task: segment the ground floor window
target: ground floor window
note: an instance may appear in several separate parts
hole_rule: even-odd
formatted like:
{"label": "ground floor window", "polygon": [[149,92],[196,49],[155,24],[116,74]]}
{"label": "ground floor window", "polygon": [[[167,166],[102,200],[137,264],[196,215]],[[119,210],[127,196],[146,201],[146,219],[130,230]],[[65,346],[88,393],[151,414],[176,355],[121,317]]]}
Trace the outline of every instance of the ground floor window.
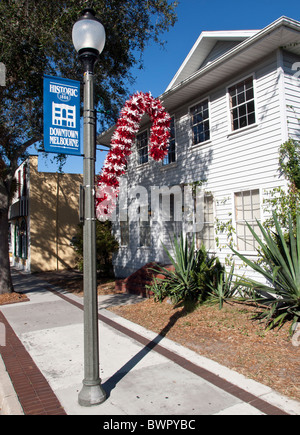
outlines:
{"label": "ground floor window", "polygon": [[249,190],[235,193],[235,215],[236,223],[237,245],[238,250],[245,251],[255,251],[258,246],[258,243],[253,236],[247,224],[247,223],[253,228],[255,232],[259,234],[259,227],[256,220],[260,221],[261,217],[260,208],[260,200],[259,189],[255,190]]}
{"label": "ground floor window", "polygon": [[151,245],[151,229],[150,222],[148,221],[144,221],[140,220],[139,225],[139,242],[140,247],[150,247]]}
{"label": "ground floor window", "polygon": [[21,219],[23,220],[17,222],[15,226],[15,232],[14,237],[15,241],[14,246],[14,254],[15,256],[23,259],[27,259],[28,255],[28,242],[27,227],[27,223],[25,219]]}
{"label": "ground floor window", "polygon": [[128,246],[129,244],[129,224],[128,219],[125,221],[120,221],[120,241],[121,246]]}
{"label": "ground floor window", "polygon": [[204,222],[203,229],[199,232],[196,233],[196,237],[197,247],[199,249],[203,243],[207,250],[215,250],[215,241],[214,218],[214,201],[212,195],[204,195],[204,212],[203,216],[204,218]]}

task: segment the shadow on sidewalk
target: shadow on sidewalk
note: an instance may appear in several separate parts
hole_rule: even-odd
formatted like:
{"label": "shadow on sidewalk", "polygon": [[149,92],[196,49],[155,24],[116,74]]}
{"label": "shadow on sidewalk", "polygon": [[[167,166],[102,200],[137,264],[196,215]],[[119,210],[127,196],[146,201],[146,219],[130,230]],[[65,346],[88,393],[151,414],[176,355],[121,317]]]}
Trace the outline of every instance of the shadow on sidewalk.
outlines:
{"label": "shadow on sidewalk", "polygon": [[175,313],[170,319],[168,323],[153,340],[146,344],[144,348],[141,350],[134,356],[110,378],[103,383],[102,385],[108,397],[109,397],[111,392],[122,379],[143,359],[149,352],[153,350],[166,335],[180,318],[186,315],[184,308],[180,311]]}

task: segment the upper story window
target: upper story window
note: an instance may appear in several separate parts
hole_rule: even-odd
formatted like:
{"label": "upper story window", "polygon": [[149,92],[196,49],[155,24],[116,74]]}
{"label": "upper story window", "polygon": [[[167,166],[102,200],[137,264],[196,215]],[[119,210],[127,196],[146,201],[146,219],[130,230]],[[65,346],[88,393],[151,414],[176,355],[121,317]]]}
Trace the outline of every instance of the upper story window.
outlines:
{"label": "upper story window", "polygon": [[167,165],[175,162],[176,160],[176,151],[175,146],[176,148],[175,142],[176,144],[175,137],[175,120],[173,116],[171,119],[170,129],[170,133],[171,135],[169,141],[168,155],[165,158],[163,162],[164,165]]}
{"label": "upper story window", "polygon": [[209,109],[209,103],[208,98],[202,102],[190,108],[191,123],[192,131],[192,146],[206,141],[210,139],[210,132]]}
{"label": "upper story window", "polygon": [[144,164],[148,162],[148,132],[147,130],[137,135],[137,146],[138,160],[138,164]]}
{"label": "upper story window", "polygon": [[255,107],[254,94],[253,77],[250,77],[245,80],[238,83],[228,88],[230,104],[231,123],[231,127],[232,131],[234,131],[255,123],[256,122]]}

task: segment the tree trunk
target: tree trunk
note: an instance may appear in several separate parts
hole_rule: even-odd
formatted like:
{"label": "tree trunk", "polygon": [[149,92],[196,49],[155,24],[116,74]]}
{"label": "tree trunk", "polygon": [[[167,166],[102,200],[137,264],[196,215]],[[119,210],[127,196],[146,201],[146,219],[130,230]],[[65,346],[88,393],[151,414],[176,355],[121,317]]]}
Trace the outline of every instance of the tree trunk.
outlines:
{"label": "tree trunk", "polygon": [[[0,294],[9,293],[13,292],[13,286],[11,277],[10,266],[9,252],[8,233],[9,229],[8,218],[8,206],[4,206],[0,203]],[[8,197],[6,202],[8,205]]]}

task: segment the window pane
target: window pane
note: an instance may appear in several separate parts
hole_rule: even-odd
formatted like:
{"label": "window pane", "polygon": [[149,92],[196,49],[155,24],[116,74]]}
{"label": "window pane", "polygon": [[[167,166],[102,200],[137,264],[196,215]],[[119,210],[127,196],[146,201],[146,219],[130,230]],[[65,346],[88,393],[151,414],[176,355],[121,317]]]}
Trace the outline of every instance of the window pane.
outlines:
{"label": "window pane", "polygon": [[245,251],[254,251],[258,246],[258,245],[247,224],[248,223],[255,231],[259,236],[259,228],[257,223],[260,219],[260,202],[259,191],[258,189],[252,190],[235,193],[235,205],[236,227],[237,240],[238,250]]}
{"label": "window pane", "polygon": [[233,125],[233,130],[235,130],[239,129],[239,121],[238,120],[234,120]]}
{"label": "window pane", "polygon": [[237,238],[238,250],[244,251],[246,250],[245,247],[246,246],[245,241],[244,233],[245,225],[243,224],[237,223]]}
{"label": "window pane", "polygon": [[138,158],[138,162],[139,164],[143,164],[148,162],[148,135],[147,131],[137,135],[137,144]]}
{"label": "window pane", "polygon": [[168,154],[165,158],[163,162],[164,166],[165,165],[172,163],[176,161],[175,144],[175,121],[174,117],[171,118],[170,131],[170,136],[169,143]]}
{"label": "window pane", "polygon": [[254,92],[252,87],[251,89],[246,92],[246,99],[249,100],[253,99],[254,97]]}
{"label": "window pane", "polygon": [[257,191],[252,191],[252,213],[253,213],[252,217],[254,220],[257,219],[259,220],[260,218],[260,205],[259,190],[255,190]]}
{"label": "window pane", "polygon": [[236,90],[235,86],[230,88],[229,89],[229,93],[231,97],[234,97],[236,94]]}
{"label": "window pane", "polygon": [[243,92],[244,92],[244,83],[239,83],[241,84],[236,85],[237,93],[240,94]]}
{"label": "window pane", "polygon": [[210,138],[209,129],[210,131],[209,120],[208,99],[203,102],[198,104],[199,105],[194,106],[190,109],[191,117],[193,144],[194,145],[198,143],[204,142]]}
{"label": "window pane", "polygon": [[246,105],[244,105],[240,107],[239,110],[239,117],[245,116],[246,114]]}
{"label": "window pane", "polygon": [[140,235],[140,246],[143,247],[150,247],[151,245],[151,233],[150,222],[144,221],[140,221],[139,231]]}
{"label": "window pane", "polygon": [[129,244],[129,227],[128,222],[121,221],[120,224],[120,228],[121,242],[121,246],[128,246]]}
{"label": "window pane", "polygon": [[252,77],[248,79],[233,86],[229,90],[230,100],[232,111],[231,110],[232,120],[232,129],[235,130],[242,128],[255,123],[255,109],[254,100],[253,81]]}
{"label": "window pane", "polygon": [[240,119],[240,128],[244,127],[248,125],[247,122],[247,117],[245,116],[241,118]]}
{"label": "window pane", "polygon": [[196,237],[197,247],[199,249],[203,243],[206,249],[215,249],[215,238],[214,223],[213,200],[213,196],[206,195],[204,198],[204,226],[201,232],[196,233]]}
{"label": "window pane", "polygon": [[244,92],[238,95],[238,104],[241,104],[245,102],[245,96]]}
{"label": "window pane", "polygon": [[245,86],[246,90],[253,89],[253,80],[251,76],[250,78],[246,79],[245,82]]}
{"label": "window pane", "polygon": [[254,101],[247,103],[247,109],[249,115],[251,113],[254,112]]}
{"label": "window pane", "polygon": [[254,124],[256,121],[255,117],[255,113],[251,113],[253,114],[248,115],[248,125]]}

